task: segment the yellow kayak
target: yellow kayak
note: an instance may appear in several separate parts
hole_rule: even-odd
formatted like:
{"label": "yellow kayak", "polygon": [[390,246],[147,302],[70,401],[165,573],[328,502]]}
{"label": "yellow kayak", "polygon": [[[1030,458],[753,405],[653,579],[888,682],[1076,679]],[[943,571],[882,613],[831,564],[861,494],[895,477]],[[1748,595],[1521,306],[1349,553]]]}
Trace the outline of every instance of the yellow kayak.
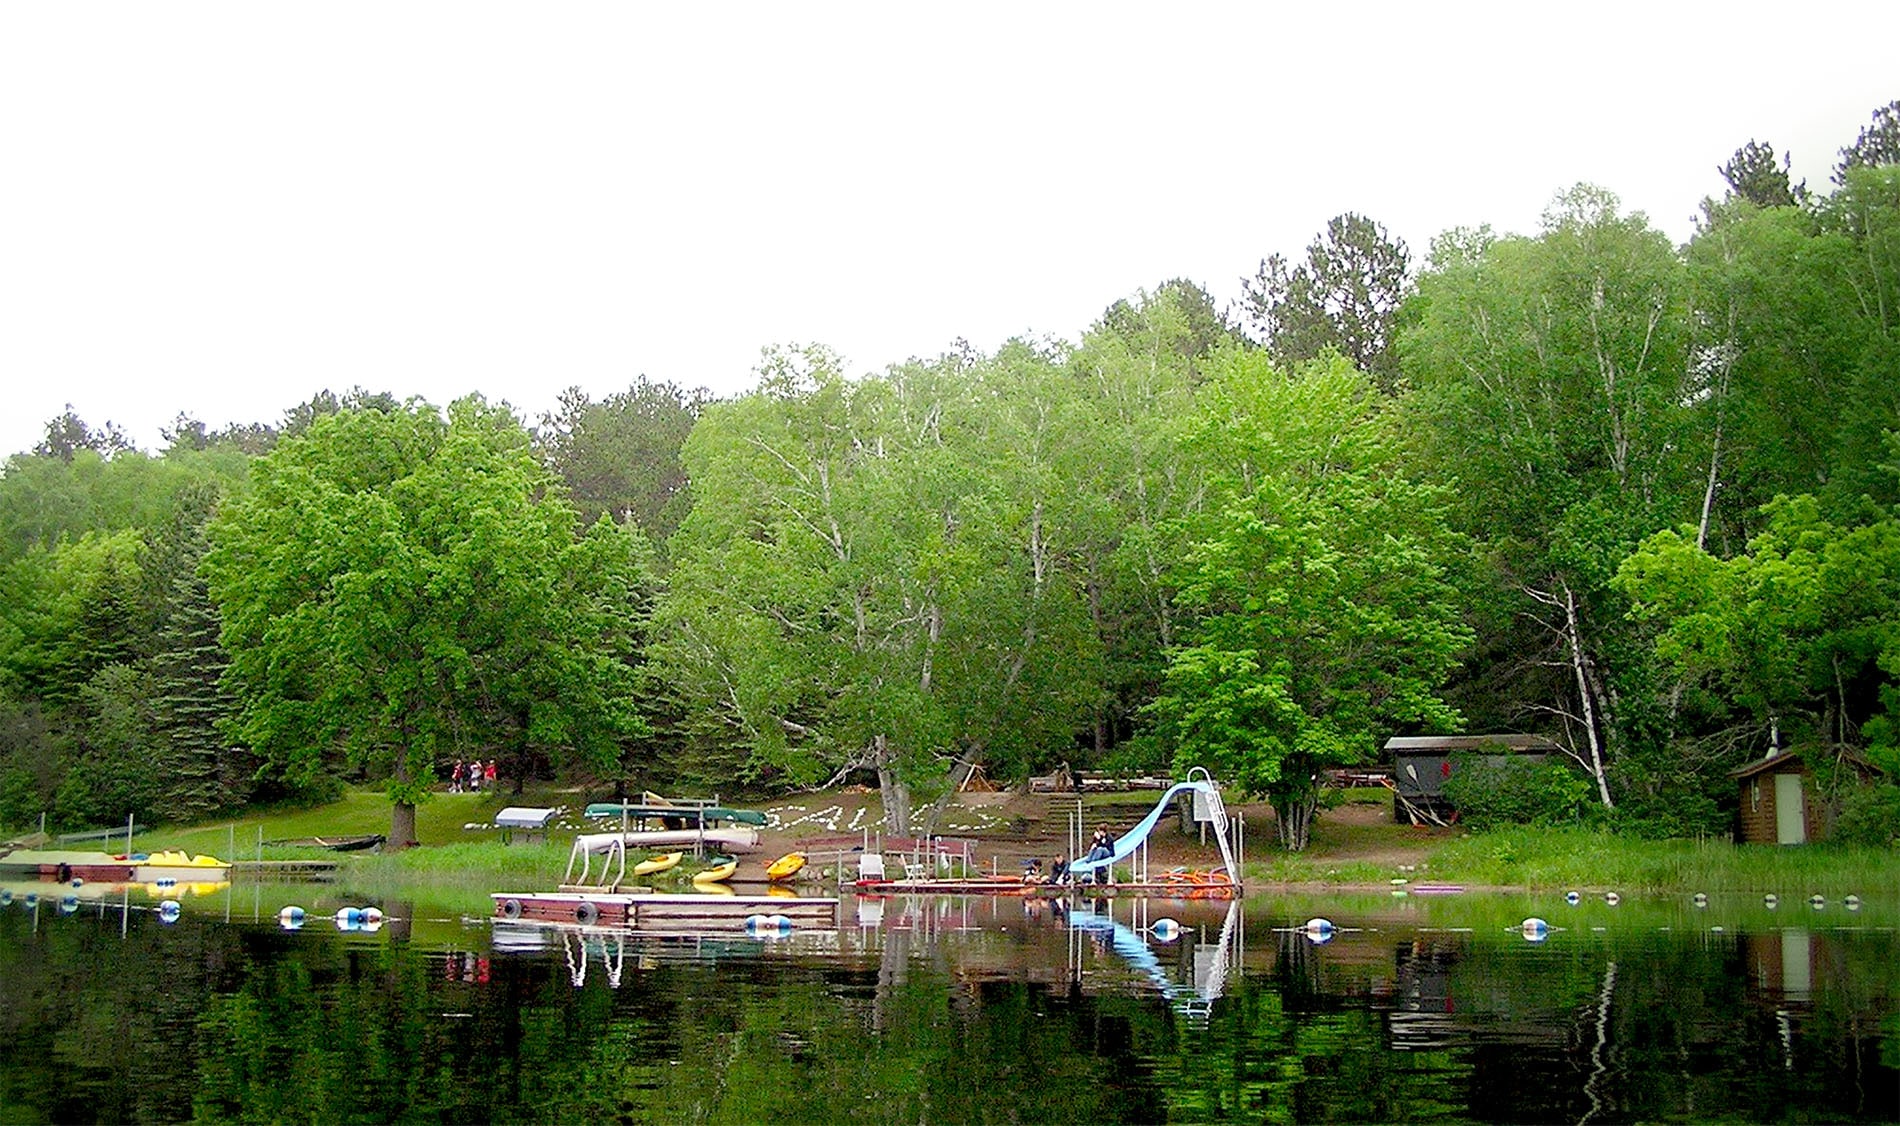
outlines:
{"label": "yellow kayak", "polygon": [[644,876],[668,870],[679,864],[683,857],[683,853],[677,851],[652,856],[645,860],[641,861],[634,866],[633,873],[637,876]]}
{"label": "yellow kayak", "polygon": [[693,875],[692,879],[693,883],[710,883],[723,881],[731,877],[737,869],[738,863],[736,859],[728,857],[721,862]]}
{"label": "yellow kayak", "polygon": [[806,853],[794,851],[778,858],[768,865],[766,871],[769,880],[780,880],[788,878],[802,869],[807,863]]}

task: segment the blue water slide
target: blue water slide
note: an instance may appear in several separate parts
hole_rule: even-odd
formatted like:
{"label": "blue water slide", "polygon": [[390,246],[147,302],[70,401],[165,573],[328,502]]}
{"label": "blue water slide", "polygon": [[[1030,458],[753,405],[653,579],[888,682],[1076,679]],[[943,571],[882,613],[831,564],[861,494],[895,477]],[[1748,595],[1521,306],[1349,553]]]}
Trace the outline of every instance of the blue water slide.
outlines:
{"label": "blue water slide", "polygon": [[1151,812],[1113,843],[1110,857],[1092,861],[1078,859],[1070,862],[1069,871],[1076,874],[1088,873],[1123,860],[1148,838],[1178,793],[1195,789],[1216,796],[1217,791],[1211,782],[1195,780],[1175,784],[1167,790]]}

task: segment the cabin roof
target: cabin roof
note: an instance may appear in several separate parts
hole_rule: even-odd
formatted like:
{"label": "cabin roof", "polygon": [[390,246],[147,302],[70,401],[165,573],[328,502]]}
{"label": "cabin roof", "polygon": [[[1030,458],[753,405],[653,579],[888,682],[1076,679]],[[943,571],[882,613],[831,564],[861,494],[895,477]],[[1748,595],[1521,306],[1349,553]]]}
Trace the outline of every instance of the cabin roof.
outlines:
{"label": "cabin roof", "polygon": [[1486,749],[1501,749],[1513,752],[1556,752],[1563,749],[1545,736],[1528,734],[1489,734],[1477,735],[1395,737],[1386,740],[1385,749],[1394,754],[1427,754]]}

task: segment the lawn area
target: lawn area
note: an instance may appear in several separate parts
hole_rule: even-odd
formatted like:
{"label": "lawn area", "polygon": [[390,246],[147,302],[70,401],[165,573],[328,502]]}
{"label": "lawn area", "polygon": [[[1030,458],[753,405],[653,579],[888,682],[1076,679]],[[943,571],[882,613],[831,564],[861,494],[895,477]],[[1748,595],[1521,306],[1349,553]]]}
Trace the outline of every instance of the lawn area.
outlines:
{"label": "lawn area", "polygon": [[[259,841],[316,837],[339,837],[390,832],[392,806],[386,794],[378,787],[353,787],[335,802],[313,807],[254,810],[238,818],[185,827],[162,827],[134,836],[134,847],[145,850],[173,847],[230,860],[256,858]],[[490,826],[497,811],[511,805],[544,806],[575,805],[577,795],[571,791],[529,787],[518,797],[509,792],[438,793],[417,807],[417,837],[422,846],[471,845],[493,842],[496,832]],[[265,848],[265,857],[309,855],[310,850]],[[481,830],[464,829],[467,824],[480,824]]]}

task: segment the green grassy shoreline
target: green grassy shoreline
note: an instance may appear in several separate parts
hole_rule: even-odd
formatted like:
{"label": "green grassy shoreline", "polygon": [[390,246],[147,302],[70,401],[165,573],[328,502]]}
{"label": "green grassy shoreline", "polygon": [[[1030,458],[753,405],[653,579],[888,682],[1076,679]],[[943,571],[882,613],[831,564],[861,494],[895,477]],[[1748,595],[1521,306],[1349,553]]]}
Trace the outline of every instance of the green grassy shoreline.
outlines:
{"label": "green grassy shoreline", "polygon": [[[1412,851],[1419,859],[1405,871],[1329,852],[1325,833],[1316,833],[1314,847],[1299,854],[1256,845],[1244,869],[1249,887],[1385,888],[1397,879],[1503,889],[1616,891],[1626,894],[1739,892],[1900,897],[1900,850],[1814,844],[1800,847],[1738,846],[1722,840],[1646,840],[1581,829],[1515,827],[1422,842],[1404,825],[1355,826],[1355,844],[1389,837],[1394,848]],[[321,807],[259,811],[231,821],[142,832],[134,840],[139,849],[176,847],[233,860],[335,858],[352,884],[396,888],[425,885],[487,892],[502,886],[543,886],[556,882],[565,868],[572,832],[582,826],[574,813],[560,820],[544,843],[503,845],[489,825],[497,810],[514,804],[581,806],[572,791],[436,795],[418,809],[419,848],[380,853],[337,853],[258,842],[303,837],[387,832],[390,808],[381,792],[363,787]]]}

